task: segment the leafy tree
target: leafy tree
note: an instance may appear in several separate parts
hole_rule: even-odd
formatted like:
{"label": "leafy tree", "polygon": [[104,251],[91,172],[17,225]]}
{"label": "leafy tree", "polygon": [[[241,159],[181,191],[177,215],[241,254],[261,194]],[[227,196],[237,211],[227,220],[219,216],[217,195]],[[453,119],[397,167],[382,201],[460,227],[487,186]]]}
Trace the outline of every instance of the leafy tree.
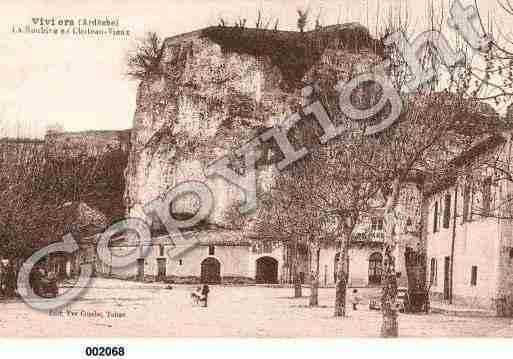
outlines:
{"label": "leafy tree", "polygon": [[161,39],[156,32],[148,32],[144,38],[138,41],[138,42],[132,50],[128,52],[126,61],[127,65],[127,74],[130,78],[138,80],[144,80],[152,77],[161,75],[162,73],[161,62],[163,54],[163,44]]}

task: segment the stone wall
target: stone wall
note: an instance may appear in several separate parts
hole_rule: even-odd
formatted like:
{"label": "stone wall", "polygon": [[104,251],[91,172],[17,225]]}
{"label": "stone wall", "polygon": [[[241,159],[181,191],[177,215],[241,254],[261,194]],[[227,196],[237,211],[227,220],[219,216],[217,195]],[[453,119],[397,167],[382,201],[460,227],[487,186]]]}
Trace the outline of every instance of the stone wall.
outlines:
{"label": "stone wall", "polygon": [[54,157],[73,157],[81,155],[98,156],[113,150],[119,150],[123,152],[128,153],[130,142],[130,134],[131,130],[120,130],[118,131],[92,131],[70,132],[54,132],[50,133],[45,136],[45,148],[49,156]]}

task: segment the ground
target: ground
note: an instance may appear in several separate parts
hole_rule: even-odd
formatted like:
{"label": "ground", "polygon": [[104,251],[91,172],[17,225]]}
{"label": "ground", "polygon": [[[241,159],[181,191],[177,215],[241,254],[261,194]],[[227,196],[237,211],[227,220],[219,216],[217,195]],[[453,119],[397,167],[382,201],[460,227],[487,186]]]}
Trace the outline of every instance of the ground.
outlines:
{"label": "ground", "polygon": [[[2,310],[0,317],[0,337],[16,336],[21,337],[121,336],[158,337],[341,337],[345,336],[378,337],[382,314],[368,309],[368,297],[377,293],[376,289],[359,289],[364,300],[358,311],[349,310],[346,318],[333,318],[334,288],[320,288],[320,308],[307,307],[309,288],[303,288],[304,298],[292,299],[293,289],[287,288],[212,286],[208,309],[194,305],[190,299],[191,286],[180,285],[167,290],[164,283],[142,283],[96,278],[80,299],[65,307],[62,314],[35,311],[19,301],[0,302]],[[399,314],[399,336],[440,337],[469,336],[513,336],[513,320],[493,317],[483,318],[457,317],[437,314],[421,315]],[[120,313],[118,317],[107,317],[107,311]],[[103,317],[87,316],[95,311]],[[77,312],[74,316],[67,311]]]}

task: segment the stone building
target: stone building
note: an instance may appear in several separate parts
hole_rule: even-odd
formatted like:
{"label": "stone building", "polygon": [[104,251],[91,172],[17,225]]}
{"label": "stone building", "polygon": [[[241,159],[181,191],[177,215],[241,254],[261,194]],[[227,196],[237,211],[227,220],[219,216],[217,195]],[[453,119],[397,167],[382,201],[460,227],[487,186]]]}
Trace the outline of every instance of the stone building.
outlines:
{"label": "stone building", "polygon": [[52,253],[44,260],[47,271],[55,274],[59,278],[68,278],[79,274],[81,264],[88,263],[94,264],[96,262],[95,239],[96,234],[103,231],[106,227],[108,222],[107,217],[101,212],[83,202],[67,202],[57,206],[48,205],[45,209],[45,213],[44,217],[33,219],[38,229],[38,233],[42,242],[40,246],[62,241],[65,235],[71,235],[73,240],[78,244],[80,250],[71,254],[58,252]]}
{"label": "stone building", "polygon": [[[356,287],[375,286],[380,285],[383,259],[382,253],[384,242],[384,225],[383,210],[376,210],[374,214],[364,217],[354,232],[349,247],[348,285]],[[408,248],[415,252],[421,253],[424,247],[420,239],[420,231],[421,215],[419,209],[422,203],[422,192],[417,183],[413,181],[406,185],[401,194],[400,201],[397,209],[399,220],[394,229],[395,240],[397,244],[395,252],[396,264],[396,270],[398,277],[398,285],[404,287],[408,286],[408,276],[406,268],[405,255]],[[329,286],[334,285],[336,281],[335,274],[340,250],[337,243],[327,243],[320,249],[319,272],[320,285]],[[316,264],[315,259],[311,259],[311,268],[314,269]]]}
{"label": "stone building", "polygon": [[[294,279],[293,268],[296,263],[300,282],[307,283],[310,279],[310,273],[316,269],[317,263],[315,256],[306,246],[297,246],[279,241],[262,241],[253,235],[243,231],[209,228],[182,233],[182,238],[172,238],[168,235],[156,236],[150,240],[141,242],[138,238],[119,236],[111,244],[112,255],[122,256],[133,251],[139,251],[141,255],[137,262],[123,268],[111,268],[98,261],[92,252],[93,259],[84,262],[96,262],[96,274],[115,278],[144,281],[167,281],[177,283],[196,283],[203,282],[229,284],[292,284]],[[352,239],[349,251],[349,285],[357,287],[378,286],[381,282],[383,239],[383,219],[379,211],[375,216],[364,219]],[[339,257],[338,243],[329,242],[322,245],[319,252],[319,280],[321,286],[328,287],[334,286],[336,268]],[[417,248],[414,244],[410,244],[407,239],[411,237],[418,241],[417,235],[402,233],[398,240],[400,244],[397,250],[397,269],[399,273],[399,285],[406,286],[407,282],[404,258],[405,247]]]}
{"label": "stone building", "polygon": [[[355,234],[350,243],[348,256],[349,258],[348,285],[356,287],[371,286],[375,286],[381,283],[382,262],[383,234],[383,217],[372,217],[372,224],[366,228],[362,225],[362,229]],[[333,243],[329,243],[322,246],[319,253],[319,280],[321,286],[334,286],[336,281],[336,274],[339,257],[340,257],[338,245]],[[317,263],[315,258],[311,258],[310,265],[311,269],[315,271]]]}
{"label": "stone building", "polygon": [[120,237],[113,241],[111,248],[111,254],[121,256],[135,250],[143,253],[135,264],[122,268],[111,268],[99,262],[96,267],[98,274],[122,279],[167,281],[177,283],[197,283],[202,282],[227,284],[232,283],[278,283],[283,282],[284,245],[278,244],[260,246],[249,239],[244,233],[237,231],[215,229],[190,232],[184,233],[181,239],[176,238],[172,239],[166,235],[154,238],[146,243],[142,243],[135,239]]}
{"label": "stone building", "polygon": [[428,191],[424,202],[426,247],[428,263],[428,280],[431,284],[431,294],[434,298],[457,304],[487,308],[497,308],[499,312],[512,309],[513,281],[513,220],[510,201],[513,189],[511,181],[504,174],[509,173],[511,164],[511,133],[498,133],[477,141],[472,148],[453,160],[455,167],[459,169],[458,174],[446,179]]}

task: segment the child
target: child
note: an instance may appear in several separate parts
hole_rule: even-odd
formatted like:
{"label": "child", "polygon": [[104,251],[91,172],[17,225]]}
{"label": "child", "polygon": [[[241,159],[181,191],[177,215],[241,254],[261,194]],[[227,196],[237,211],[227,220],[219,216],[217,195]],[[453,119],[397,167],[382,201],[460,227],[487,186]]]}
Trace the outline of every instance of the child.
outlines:
{"label": "child", "polygon": [[202,297],[201,292],[201,286],[200,286],[195,289],[195,290],[190,293],[190,295],[195,304],[197,304],[201,301]]}
{"label": "child", "polygon": [[358,295],[358,291],[357,289],[353,289],[353,294],[351,300],[353,308],[353,310],[357,311],[357,305],[361,302],[361,298]]}

